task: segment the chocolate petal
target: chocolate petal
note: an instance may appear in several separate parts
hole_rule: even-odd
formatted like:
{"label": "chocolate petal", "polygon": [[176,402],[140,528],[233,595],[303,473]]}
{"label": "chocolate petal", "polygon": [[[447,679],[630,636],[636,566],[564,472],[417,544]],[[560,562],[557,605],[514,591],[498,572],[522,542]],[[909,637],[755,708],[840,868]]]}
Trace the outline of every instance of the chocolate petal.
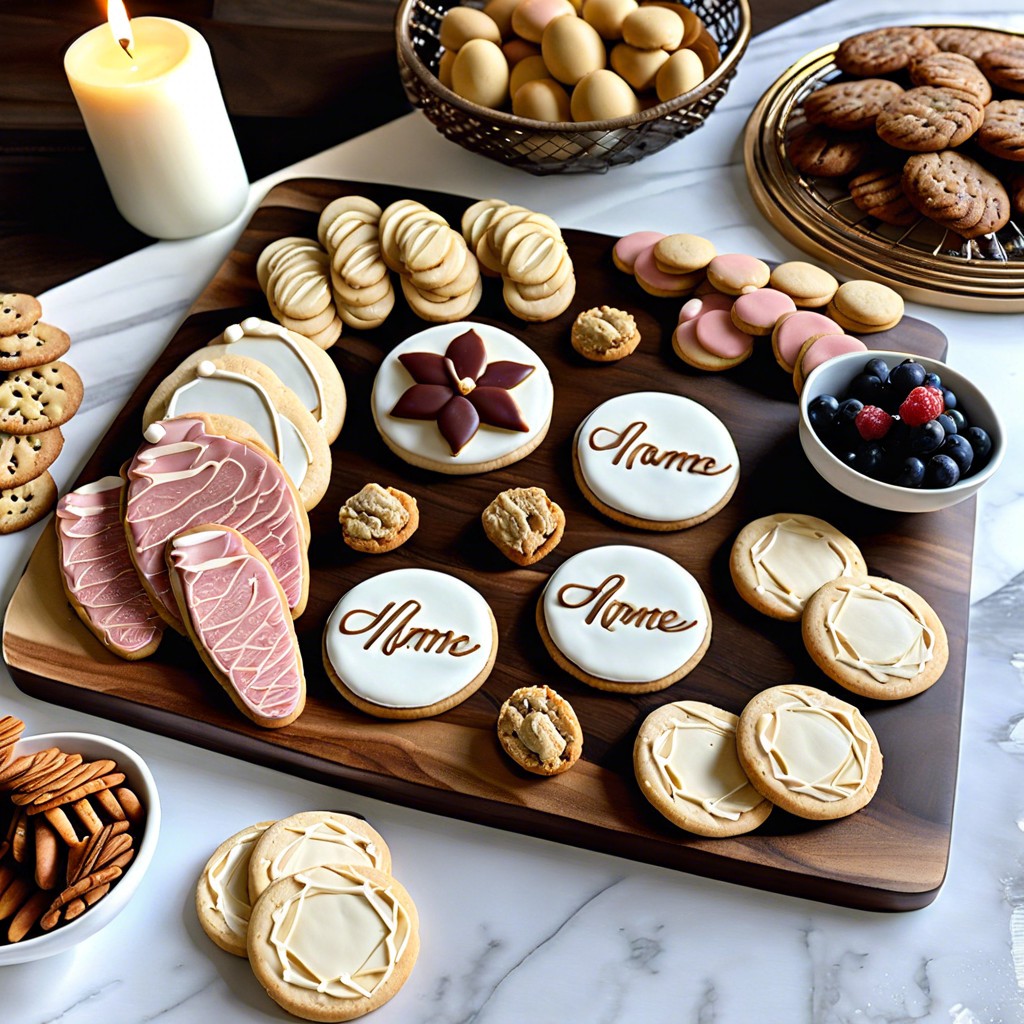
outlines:
{"label": "chocolate petal", "polygon": [[508,430],[525,432],[530,429],[524,420],[519,406],[508,392],[502,388],[481,386],[474,389],[467,397],[478,413],[481,422],[494,427]]}
{"label": "chocolate petal", "polygon": [[478,430],[480,418],[474,406],[464,397],[456,395],[443,408],[437,418],[438,427],[449,445],[453,455],[458,455],[461,450],[472,438]]}
{"label": "chocolate petal", "polygon": [[414,384],[403,393],[396,403],[390,414],[395,417],[422,420],[434,420],[453,395],[452,387],[430,384]]}
{"label": "chocolate petal", "polygon": [[399,360],[410,374],[416,383],[427,385],[451,385],[451,378],[446,368],[444,357],[436,353],[422,352],[413,352],[399,355]]}
{"label": "chocolate petal", "polygon": [[531,375],[536,366],[505,360],[489,363],[483,374],[476,381],[478,387],[494,387],[508,390],[515,387]]}
{"label": "chocolate petal", "polygon": [[484,371],[487,364],[487,354],[483,341],[476,331],[471,329],[454,339],[449,345],[444,355],[451,360],[460,379],[468,377],[475,381]]}

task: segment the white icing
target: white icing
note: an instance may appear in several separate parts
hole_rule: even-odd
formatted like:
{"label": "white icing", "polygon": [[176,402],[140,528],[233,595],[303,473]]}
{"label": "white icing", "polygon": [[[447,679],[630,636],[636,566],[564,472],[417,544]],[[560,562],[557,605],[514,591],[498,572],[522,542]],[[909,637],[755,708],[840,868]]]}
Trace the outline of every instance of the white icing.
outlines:
{"label": "white icing", "polygon": [[[585,483],[601,502],[625,514],[656,522],[671,522],[694,518],[719,504],[726,497],[739,475],[739,458],[727,427],[709,410],[686,397],[660,392],[638,392],[619,395],[601,404],[579,425],[574,445]],[[675,458],[671,453],[689,453],[693,458]]]}
{"label": "white icing", "polygon": [[247,932],[251,909],[248,892],[248,866],[253,847],[266,827],[261,825],[245,831],[229,849],[216,860],[207,865],[205,875],[213,909],[219,914],[230,932],[244,940]]}
{"label": "white icing", "polygon": [[755,574],[757,593],[767,593],[795,611],[800,611],[814,592],[826,583],[839,577],[851,575],[851,566],[849,558],[841,546],[823,532],[793,519],[787,519],[777,523],[751,546],[750,555]]}
{"label": "white icing", "polygon": [[[483,597],[466,583],[445,573],[410,567],[379,574],[350,589],[333,609],[325,628],[325,650],[335,672],[349,690],[366,701],[392,708],[414,708],[432,705],[460,691],[486,668],[496,644],[489,607]],[[442,634],[452,631],[450,640],[414,634],[410,643],[398,646],[415,629],[435,630]],[[414,649],[419,638],[421,650]]]}
{"label": "white icing", "polygon": [[[373,414],[379,430],[396,447],[436,463],[466,468],[503,458],[527,444],[548,426],[553,406],[553,389],[549,374],[538,354],[508,332],[482,323],[461,322],[431,327],[407,339],[395,347],[384,359],[375,378],[371,399]],[[503,430],[482,424],[476,434],[456,457],[434,422],[393,418],[389,413],[403,393],[414,384],[413,379],[397,357],[405,352],[432,352],[443,355],[451,341],[469,329],[475,330],[484,342],[488,361],[509,360],[535,366],[534,371],[522,382],[509,391],[522,413],[529,432]]]}
{"label": "white icing", "polygon": [[108,508],[102,505],[80,505],[76,500],[77,496],[93,495],[121,489],[125,483],[121,477],[110,475],[81,486],[66,495],[63,502],[64,508],[80,517],[107,514]]}
{"label": "white icing", "polygon": [[[710,626],[701,587],[688,571],[667,556],[645,548],[626,545],[612,545],[585,550],[565,561],[551,576],[542,596],[544,619],[554,644],[567,659],[586,673],[600,679],[624,683],[639,683],[657,680],[674,673],[698,651]],[[667,629],[651,628],[656,619],[649,617],[640,626],[618,620],[605,627],[600,620],[612,610],[614,601],[626,602],[635,609],[659,609],[668,616],[660,621]],[[580,607],[570,607],[564,602],[578,603],[588,598],[584,588],[596,588],[612,577],[624,577],[617,591],[605,602],[600,594]],[[679,628],[692,621],[693,627]]]}
{"label": "white icing", "polygon": [[155,444],[159,443],[166,436],[166,429],[158,422],[154,422],[142,432],[144,437],[148,442]]}

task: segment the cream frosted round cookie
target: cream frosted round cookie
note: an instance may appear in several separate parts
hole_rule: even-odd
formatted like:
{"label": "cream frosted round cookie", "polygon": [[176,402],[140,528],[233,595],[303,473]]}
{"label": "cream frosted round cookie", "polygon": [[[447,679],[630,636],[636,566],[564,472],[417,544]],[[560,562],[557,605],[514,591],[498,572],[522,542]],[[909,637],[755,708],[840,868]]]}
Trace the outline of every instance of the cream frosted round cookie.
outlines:
{"label": "cream frosted round cookie", "polygon": [[407,980],[419,952],[419,922],[416,907],[405,888],[391,876],[366,866],[331,865],[280,878],[267,888],[254,906],[249,926],[247,951],[253,971],[271,998],[287,1011],[306,1020],[341,1022],[360,1017],[389,1001]]}
{"label": "cream frosted round cookie", "polygon": [[821,690],[794,683],[770,688],[756,695],[742,711],[737,728],[737,751],[742,767],[755,788],[777,806],[800,817],[817,820],[831,820],[849,815],[867,804],[876,791],[882,772],[882,755],[872,728],[857,708]]}
{"label": "cream frosted round cookie", "polygon": [[374,381],[371,403],[375,424],[388,447],[410,464],[451,474],[481,473],[524,459],[543,439],[550,423],[554,392],[547,369],[535,352],[508,332],[485,324],[464,322],[434,326],[403,341],[384,358]]}
{"label": "cream frosted round cookie", "polygon": [[249,869],[250,857],[258,839],[273,822],[264,821],[241,830],[220,844],[208,860],[200,875],[195,891],[195,907],[200,924],[209,938],[222,949],[237,956],[246,957],[246,941],[251,908],[249,893]]}
{"label": "cream frosted round cookie", "polygon": [[948,662],[948,642],[943,625],[929,604],[912,589],[882,577],[858,576],[827,583],[807,602],[802,621],[802,635],[809,654],[823,672],[846,689],[861,696],[884,700],[902,699],[924,691],[940,678]]}
{"label": "cream frosted round cookie", "polygon": [[601,404],[584,419],[576,433],[573,454],[574,472],[579,486],[590,502],[604,514],[628,525],[663,531],[682,529],[705,521],[726,505],[739,480],[739,457],[727,428],[709,409],[685,397],[661,392],[636,392],[619,395]]}
{"label": "cream frosted round cookie", "polygon": [[336,605],[325,626],[322,646],[325,668],[340,693],[360,710],[384,718],[408,719],[427,717],[445,711],[469,697],[491,673],[498,647],[496,623],[487,601],[472,587],[448,573],[410,567],[376,575],[351,588]]}
{"label": "cream frosted round cookie", "polygon": [[643,794],[658,811],[674,824],[696,834],[712,837],[739,835],[758,827],[768,816],[773,805],[752,787],[738,760],[735,736],[738,716],[706,703],[691,701],[679,701],[656,708],[643,722],[634,744],[633,759],[635,776]]}
{"label": "cream frosted round cookie", "polygon": [[257,839],[248,861],[248,889],[250,900],[254,903],[267,887],[279,878],[325,864],[348,864],[371,867],[386,874],[391,874],[391,857],[389,848],[381,836],[364,819],[334,811],[304,811],[272,823]]}
{"label": "cream frosted round cookie", "polygon": [[704,593],[695,578],[673,559],[649,549],[631,545],[611,545],[584,550],[568,559],[553,573],[539,599],[536,616],[541,637],[559,667],[595,688],[614,692],[643,693],[664,689],[691,671],[702,658],[711,640],[711,616]]}
{"label": "cream frosted round cookie", "polygon": [[866,574],[866,564],[859,549],[850,539],[823,520],[803,514],[777,513],[752,521],[740,531],[732,547],[729,566],[733,581],[741,597],[755,609],[774,618],[792,621],[800,619],[807,601],[821,586],[837,578]]}

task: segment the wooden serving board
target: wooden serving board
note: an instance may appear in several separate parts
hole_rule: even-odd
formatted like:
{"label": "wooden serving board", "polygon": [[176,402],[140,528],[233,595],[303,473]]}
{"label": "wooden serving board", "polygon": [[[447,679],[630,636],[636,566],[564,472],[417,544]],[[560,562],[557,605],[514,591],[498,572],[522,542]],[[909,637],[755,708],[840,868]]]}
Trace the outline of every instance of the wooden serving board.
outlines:
{"label": "wooden serving board", "polygon": [[[373,426],[368,398],[375,371],[388,347],[425,326],[399,300],[389,321],[374,333],[347,333],[331,351],[346,382],[349,406],[343,433],[333,447],[333,478],[326,499],[311,513],[313,573],[308,608],[297,623],[308,679],[308,704],[297,722],[281,730],[260,730],[240,715],[183,638],[170,633],[154,658],[133,664],[113,657],[83,627],[60,592],[52,529],[40,542],[9,607],[3,653],[20,688],[27,693],[297,774],[414,807],[752,886],[862,908],[905,911],[930,903],[942,883],[947,863],[959,744],[974,520],[974,501],[937,513],[913,516],[871,510],[839,495],[817,477],[799,449],[794,389],[763,343],[751,359],[727,375],[702,374],[683,365],[670,350],[679,301],[651,298],[611,264],[612,237],[566,230],[579,281],[573,308],[551,323],[527,326],[506,312],[497,281],[485,281],[484,299],[472,318],[506,327],[536,349],[551,371],[557,400],[548,439],[526,460],[493,473],[457,478],[411,468],[387,450]],[[663,702],[696,698],[737,712],[760,689],[791,680],[823,687],[857,703],[867,713],[885,756],[885,768],[877,795],[865,810],[834,823],[809,823],[776,811],[755,834],[716,841],[690,836],[667,823],[647,804],[632,776],[631,750],[640,721]],[[944,621],[951,647],[948,669],[934,688],[910,700],[885,705],[854,698],[823,678],[802,647],[799,628],[758,615],[737,596],[728,573],[729,549],[742,524],[777,510],[810,513],[828,520],[858,541],[872,572],[899,580],[923,594]],[[346,589],[378,572],[410,565],[448,571],[474,585],[491,603],[501,640],[495,670],[481,689],[462,705],[432,719],[393,723],[352,710],[330,684],[321,662],[321,634],[330,611]],[[638,544],[673,556],[697,577],[713,611],[713,638],[707,655],[690,675],[661,693],[626,698],[592,689],[559,671],[537,637],[534,606],[548,576],[568,555],[609,542]],[[634,390],[672,391],[697,399],[723,419],[735,439],[742,467],[738,491],[720,514],[690,530],[666,534],[633,530],[606,519],[587,503],[572,480],[571,441],[576,425],[599,401]],[[334,197],[359,192],[382,204],[411,195],[457,224],[470,199],[369,184],[310,179],[280,184],[266,198],[225,263],[85,467],[80,483],[117,471],[139,444],[141,408],[154,387],[183,357],[247,315],[269,315],[255,278],[256,257],[268,242],[285,235],[314,236],[319,211]],[[514,688],[548,682],[574,705],[585,731],[584,756],[572,770],[551,780],[529,776],[502,755],[495,736],[496,711]],[[568,525],[562,543],[545,561],[525,570],[508,563],[484,537],[479,514],[498,491],[517,485],[541,485],[565,509]],[[405,546],[383,557],[357,556],[342,543],[336,513],[344,499],[372,480],[406,489],[420,501],[421,528]],[[615,365],[588,364],[571,350],[568,331],[577,311],[603,303],[633,311],[644,338],[636,354]],[[934,327],[907,317],[896,329],[865,339],[873,346],[942,358],[947,341]]]}

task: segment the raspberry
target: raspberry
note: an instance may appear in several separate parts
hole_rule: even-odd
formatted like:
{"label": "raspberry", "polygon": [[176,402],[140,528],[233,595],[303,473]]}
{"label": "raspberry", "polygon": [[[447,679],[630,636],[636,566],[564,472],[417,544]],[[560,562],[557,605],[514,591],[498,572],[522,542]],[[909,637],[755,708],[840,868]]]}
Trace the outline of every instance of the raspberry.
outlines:
{"label": "raspberry", "polygon": [[867,405],[856,415],[855,424],[861,438],[867,441],[877,440],[886,436],[892,424],[893,417],[879,406]]}
{"label": "raspberry", "polygon": [[939,389],[929,386],[919,386],[912,389],[899,408],[899,415],[908,426],[915,427],[920,426],[939,416],[944,410],[945,405],[942,393]]}

